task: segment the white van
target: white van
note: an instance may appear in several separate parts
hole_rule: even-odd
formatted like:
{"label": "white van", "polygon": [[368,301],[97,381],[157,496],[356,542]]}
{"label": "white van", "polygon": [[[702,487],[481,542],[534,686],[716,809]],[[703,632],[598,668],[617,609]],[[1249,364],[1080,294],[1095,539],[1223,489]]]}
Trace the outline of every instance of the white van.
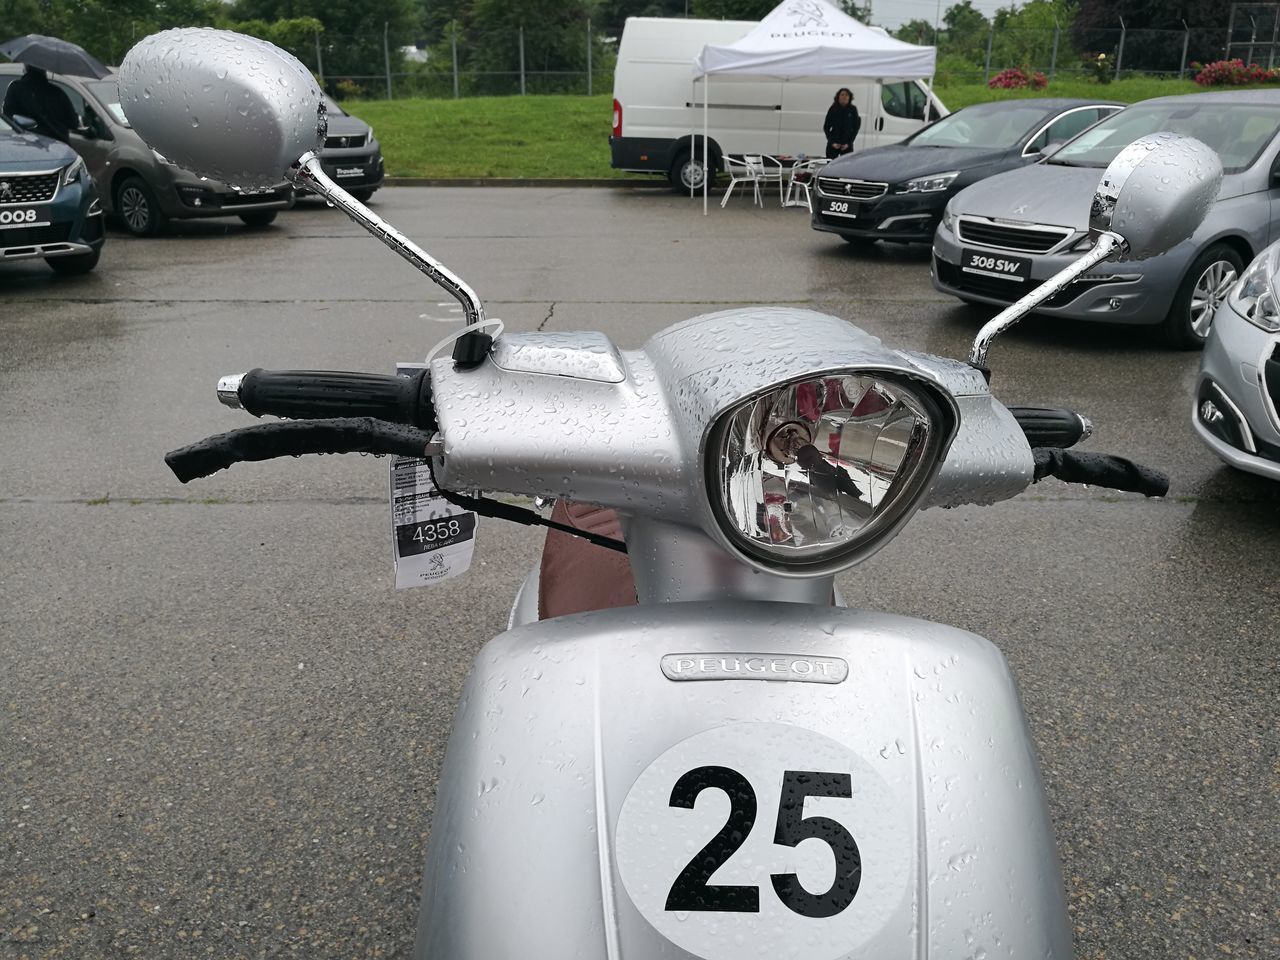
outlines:
{"label": "white van", "polygon": [[731,45],[756,26],[757,22],[658,18],[627,18],[619,46],[614,84],[611,166],[620,170],[665,174],[679,191],[702,188],[703,91],[709,86],[708,135],[714,177],[723,155],[825,156],[824,118],[838,88],[850,87],[863,122],[854,151],[902,141],[930,121],[948,113],[923,83],[912,81],[882,84],[875,80],[828,78],[786,82],[774,79],[713,78],[693,84],[693,63],[706,44]]}

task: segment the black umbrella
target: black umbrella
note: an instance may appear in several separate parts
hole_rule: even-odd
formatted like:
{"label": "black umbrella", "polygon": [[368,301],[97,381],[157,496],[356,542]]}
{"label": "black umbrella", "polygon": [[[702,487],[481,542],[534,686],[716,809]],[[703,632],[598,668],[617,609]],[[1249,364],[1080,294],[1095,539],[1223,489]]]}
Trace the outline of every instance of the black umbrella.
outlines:
{"label": "black umbrella", "polygon": [[74,43],[37,34],[30,34],[0,43],[0,52],[14,61],[40,68],[52,73],[75,76],[84,76],[100,79],[110,76],[110,72],[101,62]]}

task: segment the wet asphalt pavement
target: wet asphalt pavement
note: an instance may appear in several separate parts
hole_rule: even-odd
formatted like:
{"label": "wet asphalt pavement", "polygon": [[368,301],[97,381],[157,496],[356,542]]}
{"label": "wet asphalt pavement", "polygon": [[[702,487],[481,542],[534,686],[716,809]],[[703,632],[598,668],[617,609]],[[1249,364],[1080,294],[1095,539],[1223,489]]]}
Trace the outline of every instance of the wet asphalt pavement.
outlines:
{"label": "wet asphalt pavement", "polygon": [[[395,361],[418,359],[460,319],[446,296],[337,213],[316,204],[287,213],[264,232],[202,222],[149,242],[113,233],[94,275],[60,280],[38,262],[0,270],[0,958],[407,957],[412,943],[421,865],[446,731],[470,658],[504,623],[511,595],[535,558],[539,535],[484,521],[472,574],[430,590],[393,591],[383,460],[330,458],[250,465],[183,487],[163,467],[165,450],[250,421],[213,401],[215,377],[257,366],[390,370]],[[921,514],[892,545],[839,582],[851,603],[948,622],[991,637],[1011,661],[1037,741],[1064,865],[1079,958],[1280,957],[1280,745],[1275,723],[1280,692],[1280,486],[1224,468],[1196,440],[1187,421],[1197,355],[1165,351],[1140,331],[1031,320],[993,347],[996,392],[1007,402],[1065,404],[1092,415],[1098,430],[1088,448],[1127,455],[1171,473],[1172,494],[1160,502],[1045,482],[1010,504]],[[735,204],[704,219],[686,199],[646,190],[384,189],[374,206],[472,283],[510,330],[602,329],[630,348],[664,325],[703,311],[754,302],[801,304],[848,318],[898,345],[961,357],[985,315],[933,293],[923,247],[859,253],[809,229],[802,213]]]}

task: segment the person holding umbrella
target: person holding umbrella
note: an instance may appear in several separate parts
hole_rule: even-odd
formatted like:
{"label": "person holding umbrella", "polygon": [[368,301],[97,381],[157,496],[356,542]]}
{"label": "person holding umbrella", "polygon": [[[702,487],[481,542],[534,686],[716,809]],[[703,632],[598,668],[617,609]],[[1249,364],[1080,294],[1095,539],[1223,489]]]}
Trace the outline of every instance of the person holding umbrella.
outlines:
{"label": "person holding umbrella", "polygon": [[23,76],[12,82],[6,91],[1,112],[10,117],[23,116],[33,119],[36,123],[34,131],[65,143],[69,143],[69,132],[80,127],[80,120],[67,94],[49,81],[44,70],[28,64],[24,69]]}
{"label": "person holding umbrella", "polygon": [[32,34],[10,40],[0,45],[0,51],[14,61],[25,64],[24,75],[8,86],[0,112],[10,117],[27,116],[36,122],[36,132],[67,143],[70,131],[81,127],[81,120],[65,92],[49,82],[46,71],[100,79],[111,75],[104,65],[78,45],[55,38]]}

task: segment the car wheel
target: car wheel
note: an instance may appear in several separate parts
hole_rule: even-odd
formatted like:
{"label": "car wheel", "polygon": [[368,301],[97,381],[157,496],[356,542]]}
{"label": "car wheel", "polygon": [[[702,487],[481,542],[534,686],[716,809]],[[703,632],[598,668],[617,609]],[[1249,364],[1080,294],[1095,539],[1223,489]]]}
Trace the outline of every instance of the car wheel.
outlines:
{"label": "car wheel", "polygon": [[[668,174],[669,182],[676,191],[687,195],[691,193],[698,194],[702,193],[704,165],[700,156],[695,159],[689,149],[685,148],[678,152]],[[714,189],[716,176],[715,163],[711,163],[710,181],[707,185],[708,190]]]}
{"label": "car wheel", "polygon": [[239,217],[246,226],[254,229],[263,228],[271,224],[277,217],[277,210],[268,210],[266,211],[256,211],[239,215]]}
{"label": "car wheel", "polygon": [[1209,334],[1217,308],[1223,303],[1243,268],[1242,257],[1227,244],[1214,244],[1199,255],[1193,262],[1184,277],[1161,329],[1163,339],[1172,346],[1182,349],[1198,349],[1202,347]]}
{"label": "car wheel", "polygon": [[145,181],[139,177],[133,176],[122,181],[116,189],[115,202],[116,213],[125,228],[134,235],[148,237],[157,235],[164,227],[167,219],[160,209],[154,193]]}
{"label": "car wheel", "polygon": [[366,203],[370,200],[373,194],[374,190],[353,190],[348,191],[353,198],[359,202]]}
{"label": "car wheel", "polygon": [[87,253],[46,259],[46,264],[55,272],[61,275],[77,275],[84,274],[92,270],[98,262],[100,257],[100,248]]}

